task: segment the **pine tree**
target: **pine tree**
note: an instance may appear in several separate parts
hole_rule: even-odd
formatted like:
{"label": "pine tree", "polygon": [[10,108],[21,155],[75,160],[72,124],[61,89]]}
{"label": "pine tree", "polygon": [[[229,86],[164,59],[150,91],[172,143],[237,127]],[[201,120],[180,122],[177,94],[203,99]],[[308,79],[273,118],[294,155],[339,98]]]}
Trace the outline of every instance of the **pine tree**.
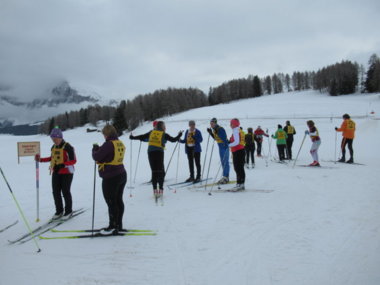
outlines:
{"label": "pine tree", "polygon": [[124,111],[126,106],[126,101],[124,100],[122,100],[120,104],[116,109],[113,119],[113,125],[117,131],[119,136],[123,133],[124,130],[128,128],[124,115]]}
{"label": "pine tree", "polygon": [[375,54],[374,54],[370,57],[369,62],[369,67],[367,73],[367,78],[365,84],[366,89],[368,93],[380,92],[380,61],[379,57]]}
{"label": "pine tree", "polygon": [[254,76],[253,81],[253,97],[258,97],[262,95],[263,94],[261,82],[258,76]]}

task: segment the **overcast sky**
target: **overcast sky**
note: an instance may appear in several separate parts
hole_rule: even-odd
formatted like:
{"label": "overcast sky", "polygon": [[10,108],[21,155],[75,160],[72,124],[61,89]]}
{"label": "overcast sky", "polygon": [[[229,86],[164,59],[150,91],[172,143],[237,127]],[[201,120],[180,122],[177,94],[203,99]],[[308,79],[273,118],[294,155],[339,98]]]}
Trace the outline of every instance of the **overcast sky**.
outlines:
{"label": "overcast sky", "polygon": [[66,79],[74,86],[96,92],[106,98],[132,98],[137,95],[168,87],[198,87],[207,92],[210,86],[215,86],[234,78],[246,77],[250,74],[263,76],[277,72],[291,73],[295,71],[315,70],[343,59],[355,60],[366,65],[370,55],[376,52],[380,57],[380,0],[374,0],[277,0],[235,0],[231,1],[215,0],[103,0],[0,0],[0,85],[14,86],[13,95],[35,97],[43,90],[59,80]]}

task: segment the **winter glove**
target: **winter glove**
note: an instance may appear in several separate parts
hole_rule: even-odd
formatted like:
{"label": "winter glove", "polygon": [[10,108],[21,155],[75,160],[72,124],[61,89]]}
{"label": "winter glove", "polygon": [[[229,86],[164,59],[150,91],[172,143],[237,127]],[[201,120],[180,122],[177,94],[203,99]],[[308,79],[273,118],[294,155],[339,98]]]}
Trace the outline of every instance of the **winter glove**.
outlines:
{"label": "winter glove", "polygon": [[338,130],[337,126],[336,128],[335,126],[335,130]]}
{"label": "winter glove", "polygon": [[177,134],[176,140],[179,141],[183,133],[183,131],[179,131],[178,136]]}
{"label": "winter glove", "polygon": [[310,132],[307,130],[305,131],[305,135],[309,135]]}
{"label": "winter glove", "polygon": [[100,148],[98,144],[96,143],[94,143],[93,146],[92,151],[96,151]]}
{"label": "winter glove", "polygon": [[135,137],[132,135],[132,132],[129,137],[132,141]]}
{"label": "winter glove", "polygon": [[212,135],[212,131],[211,128],[207,128],[207,132],[211,135]]}
{"label": "winter glove", "polygon": [[41,162],[40,161],[40,154],[36,154],[35,157],[35,161]]}
{"label": "winter glove", "polygon": [[55,165],[54,168],[54,172],[58,173],[58,172],[60,169],[65,168],[65,165],[63,164],[57,164],[59,165]]}

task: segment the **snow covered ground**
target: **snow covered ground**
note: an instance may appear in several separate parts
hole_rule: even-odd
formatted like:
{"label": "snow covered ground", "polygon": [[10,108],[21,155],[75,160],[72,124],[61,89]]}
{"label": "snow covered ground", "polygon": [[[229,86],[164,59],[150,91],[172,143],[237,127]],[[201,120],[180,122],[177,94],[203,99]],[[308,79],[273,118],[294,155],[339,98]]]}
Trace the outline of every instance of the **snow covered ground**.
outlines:
{"label": "snow covered ground", "polygon": [[[188,111],[166,119],[168,134],[175,135],[180,130],[186,129],[188,120],[195,119],[204,137],[203,149],[206,150],[208,121],[215,116],[230,136],[229,119],[238,117],[244,128],[261,126],[273,134],[278,123],[284,124],[289,118],[297,131],[293,148],[295,155],[300,147],[307,119],[314,119],[323,141],[319,152],[324,168],[293,167],[269,161],[267,167],[265,159],[256,158],[256,169],[246,170],[246,191],[237,193],[214,192],[210,197],[203,189],[196,191],[183,188],[175,191],[165,188],[165,205],[155,205],[152,195],[151,186],[142,184],[150,179],[150,170],[147,159],[146,144],[142,145],[136,180],[133,184],[139,141],[130,142],[126,133],[122,138],[127,146],[126,163],[130,189],[126,187],[124,198],[126,205],[124,224],[128,228],[157,230],[157,236],[117,237],[71,240],[40,240],[41,253],[37,253],[32,241],[19,245],[9,245],[7,241],[14,239],[27,231],[4,182],[0,181],[0,229],[19,219],[18,224],[0,234],[0,284],[150,284],[212,285],[247,284],[316,284],[346,285],[351,284],[380,285],[380,195],[378,179],[380,167],[380,121],[367,116],[372,111],[380,113],[380,94],[331,97],[313,91],[273,95]],[[45,136],[20,137],[1,135],[0,164],[33,228],[52,216],[54,209],[47,164],[41,164],[40,201],[41,222],[36,224],[36,200],[34,160],[24,157],[18,165],[16,141],[41,141],[42,156],[47,156],[52,144],[50,138]],[[64,132],[65,139],[75,147],[78,161],[72,189],[74,208],[87,208],[85,213],[62,225],[58,229],[76,229],[91,228],[94,165],[90,155],[92,143],[104,141],[100,133],[86,133],[84,128]],[[339,126],[343,113],[349,113],[357,123],[357,136],[354,142],[355,160],[366,165],[335,164],[327,161],[335,158],[335,126]],[[188,167],[182,144],[178,165],[176,152],[167,174],[168,184],[188,178]],[[107,226],[107,209],[102,196],[98,177],[96,195],[95,227]],[[309,151],[311,143],[308,137],[301,150],[298,165],[311,163]],[[219,160],[215,147],[209,176],[216,177]],[[176,144],[168,143],[165,158],[167,164]],[[151,128],[150,122],[133,131],[135,135],[143,133]],[[133,152],[132,177],[130,173],[130,148]],[[264,153],[268,155],[268,140],[263,143]],[[49,232],[46,236],[66,235]],[[262,192],[249,191],[254,189],[274,191]],[[277,153],[273,142],[271,153]],[[210,143],[207,159],[208,164],[211,147]],[[230,178],[236,178],[232,168]]]}

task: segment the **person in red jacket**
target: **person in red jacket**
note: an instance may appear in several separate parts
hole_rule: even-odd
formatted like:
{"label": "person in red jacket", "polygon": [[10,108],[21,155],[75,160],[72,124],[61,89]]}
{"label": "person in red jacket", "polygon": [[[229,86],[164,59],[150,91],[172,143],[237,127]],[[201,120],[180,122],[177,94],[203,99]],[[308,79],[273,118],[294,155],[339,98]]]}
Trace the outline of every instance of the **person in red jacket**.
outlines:
{"label": "person in red jacket", "polygon": [[269,137],[269,135],[263,131],[259,125],[258,127],[254,132],[255,142],[256,140],[257,146],[257,156],[260,157],[261,157],[261,151],[263,139],[263,136]]}
{"label": "person in red jacket", "polygon": [[[75,152],[73,147],[63,139],[62,131],[56,126],[51,132],[50,136],[54,144],[51,148],[51,156],[42,158],[37,153],[34,160],[41,162],[50,162],[50,170],[52,173],[52,183],[53,195],[56,211],[52,218],[54,220],[62,218],[65,219],[69,218],[72,214],[72,207],[71,184],[73,179],[74,167],[76,160]],[[62,194],[65,202],[65,207],[63,207]]]}
{"label": "person in red jacket", "polygon": [[231,150],[233,158],[233,162],[235,173],[236,171],[237,182],[236,186],[232,189],[235,191],[245,190],[245,172],[244,168],[245,160],[245,136],[243,132],[240,127],[240,123],[238,119],[235,118],[230,121],[230,125],[233,131],[230,141],[229,146]]}

